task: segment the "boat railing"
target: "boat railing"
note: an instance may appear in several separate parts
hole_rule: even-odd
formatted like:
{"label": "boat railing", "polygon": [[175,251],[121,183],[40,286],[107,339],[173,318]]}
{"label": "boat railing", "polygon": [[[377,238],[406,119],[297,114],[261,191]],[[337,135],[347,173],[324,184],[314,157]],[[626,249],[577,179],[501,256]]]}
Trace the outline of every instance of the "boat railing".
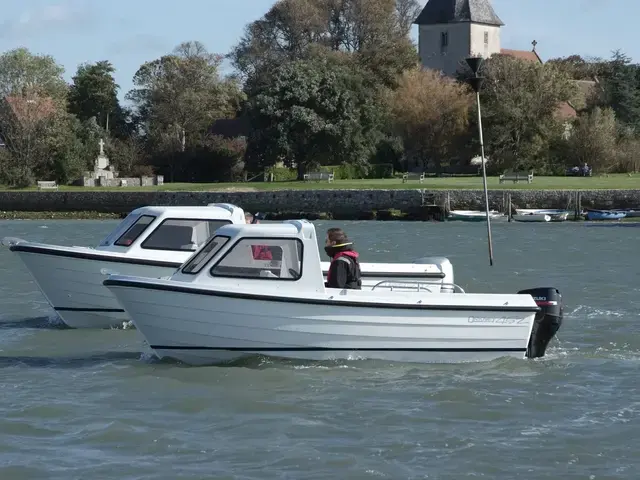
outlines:
{"label": "boat railing", "polygon": [[[464,289],[458,285],[453,283],[431,283],[420,281],[415,281],[411,280],[405,281],[383,280],[374,285],[371,289],[372,291],[378,288],[387,288],[393,291],[394,289],[400,289],[415,288],[417,292],[423,291],[431,293],[440,293],[444,287],[449,287],[453,289],[453,293],[465,293]],[[436,286],[439,291],[435,292],[431,289]]]}

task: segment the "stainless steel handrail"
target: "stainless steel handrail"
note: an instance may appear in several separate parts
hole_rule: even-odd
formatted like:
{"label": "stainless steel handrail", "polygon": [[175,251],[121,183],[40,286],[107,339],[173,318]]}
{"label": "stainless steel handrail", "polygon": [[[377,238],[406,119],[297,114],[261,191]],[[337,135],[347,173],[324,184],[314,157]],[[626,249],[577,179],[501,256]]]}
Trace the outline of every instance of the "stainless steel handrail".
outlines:
{"label": "stainless steel handrail", "polygon": [[[455,293],[465,293],[464,289],[458,285],[453,283],[432,283],[409,280],[405,281],[389,280],[384,280],[379,282],[372,287],[372,291],[379,287],[389,288],[392,292],[395,287],[399,289],[403,288],[416,287],[417,292],[424,291],[434,293],[432,289],[434,286],[440,289],[443,287],[452,287]],[[431,288],[427,287],[428,284]]]}

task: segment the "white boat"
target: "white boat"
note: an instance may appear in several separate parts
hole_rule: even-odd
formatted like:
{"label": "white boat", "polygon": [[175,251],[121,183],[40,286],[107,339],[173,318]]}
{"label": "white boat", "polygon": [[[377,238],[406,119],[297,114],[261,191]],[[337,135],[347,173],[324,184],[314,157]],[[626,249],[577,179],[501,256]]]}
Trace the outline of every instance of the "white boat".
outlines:
{"label": "white boat", "polygon": [[[365,358],[409,362],[456,362],[484,361],[506,356],[535,358],[542,356],[562,321],[562,301],[560,293],[554,287],[527,290],[514,294],[467,294],[458,286],[454,293],[444,293],[418,281],[391,288],[386,284],[367,290],[340,290],[325,287],[314,225],[304,220],[292,220],[281,224],[259,225],[227,225],[220,228],[212,239],[167,280],[112,274],[103,283],[112,292],[157,356],[173,358],[192,365],[215,364],[257,354],[308,360],[349,359]],[[278,253],[273,261],[255,261],[250,253],[254,244],[265,245]]]}
{"label": "white boat", "polygon": [[513,215],[513,220],[521,222],[547,222],[551,221],[551,216],[547,214],[533,213],[526,214],[521,214]]}
{"label": "white boat", "polygon": [[[463,210],[451,210],[448,215],[447,220],[474,221],[486,221],[487,215],[485,211]],[[492,220],[504,217],[504,214],[500,213],[496,211],[490,211],[489,216]]]}
{"label": "white boat", "polygon": [[[527,220],[530,221],[546,221],[559,222],[566,221],[570,213],[569,211],[560,209],[516,209],[517,216],[534,215],[538,215],[542,216],[547,215],[550,217],[550,220]],[[528,221],[526,220],[517,220],[520,221]],[[515,215],[513,218],[515,219]]]}
{"label": "white boat", "polygon": [[[102,283],[106,275],[113,273],[149,277],[169,277],[203,244],[210,238],[218,227],[227,224],[245,224],[244,210],[231,204],[212,204],[207,206],[180,207],[174,206],[146,206],[132,211],[97,247],[67,246],[44,244],[8,237],[1,242],[20,257],[49,303],[66,325],[75,328],[106,328],[122,326],[130,318]],[[398,264],[388,263],[362,263],[363,288],[371,288],[383,280],[390,289],[398,282],[418,280],[438,286],[443,291],[451,291],[454,280],[452,267],[448,259],[421,259],[413,263]],[[330,262],[322,262],[324,274],[328,272]]]}

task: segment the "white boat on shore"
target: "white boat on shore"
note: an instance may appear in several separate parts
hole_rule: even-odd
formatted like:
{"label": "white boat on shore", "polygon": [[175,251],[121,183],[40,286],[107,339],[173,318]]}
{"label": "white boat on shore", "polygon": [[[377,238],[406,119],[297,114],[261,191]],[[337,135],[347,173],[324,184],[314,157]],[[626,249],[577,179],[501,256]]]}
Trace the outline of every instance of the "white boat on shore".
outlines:
{"label": "white boat on shore", "polygon": [[[484,361],[506,356],[534,358],[544,356],[547,346],[562,322],[562,299],[556,288],[542,288],[522,291],[516,294],[468,294],[458,287],[455,293],[441,293],[440,289],[416,281],[392,288],[372,288],[368,290],[340,290],[325,287],[314,225],[302,219],[279,224],[222,226],[208,243],[167,280],[123,275],[111,275],[103,282],[125,310],[157,356],[173,358],[193,365],[215,364],[257,354],[306,360],[359,359],[365,358],[418,363]],[[255,244],[267,246],[276,253],[271,261],[255,260],[250,253]]]}
{"label": "white boat on shore", "polygon": [[551,216],[547,214],[535,213],[529,213],[525,214],[517,214],[512,217],[514,221],[525,222],[547,222],[551,221]]}
{"label": "white boat on shore", "polygon": [[[448,215],[447,220],[469,221],[486,221],[487,215],[485,211],[465,210],[451,210]],[[489,218],[492,220],[501,218],[505,218],[505,215],[499,212],[495,211],[489,211]]]}
{"label": "white boat on shore", "polygon": [[[148,206],[133,210],[97,247],[65,246],[30,242],[21,239],[6,237],[2,242],[21,259],[50,305],[57,313],[66,325],[75,328],[105,328],[118,327],[129,321],[128,315],[102,283],[106,275],[112,273],[156,278],[170,276],[206,242],[219,227],[228,224],[245,224],[244,210],[231,204],[212,204],[207,206],[180,207],[174,206]],[[419,259],[414,263],[361,263],[363,288],[370,288],[383,282],[386,288],[391,288],[399,282],[419,280],[443,291],[451,291],[454,280],[452,267],[448,259]],[[324,276],[328,272],[329,262],[322,262]]]}
{"label": "white boat on shore", "polygon": [[[515,221],[524,221],[559,222],[566,221],[570,213],[569,211],[560,209],[516,209],[516,215],[512,216]],[[523,218],[531,215],[535,218]],[[549,220],[545,219],[545,215],[549,217]],[[536,215],[538,219],[536,221],[535,217]]]}

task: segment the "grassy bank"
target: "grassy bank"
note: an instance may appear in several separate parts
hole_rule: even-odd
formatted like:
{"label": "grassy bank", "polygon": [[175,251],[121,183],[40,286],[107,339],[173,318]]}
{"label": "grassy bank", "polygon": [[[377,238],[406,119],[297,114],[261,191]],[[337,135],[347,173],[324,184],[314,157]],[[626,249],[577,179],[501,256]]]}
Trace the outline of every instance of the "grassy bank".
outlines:
{"label": "grassy bank", "polygon": [[[304,182],[298,181],[278,182],[224,183],[171,183],[160,186],[144,187],[83,187],[61,186],[60,191],[89,191],[94,190],[107,191],[239,191],[313,190],[322,189],[414,189],[419,188],[431,190],[474,190],[483,188],[481,177],[450,177],[446,178],[427,178],[422,184],[415,180],[403,184],[401,179],[343,180],[337,180],[331,183],[327,182]],[[532,184],[507,182],[500,184],[498,177],[488,177],[488,189],[543,190],[591,190],[624,189],[640,189],[640,174],[616,174],[607,176],[585,177],[535,177]],[[25,190],[37,190],[36,186]],[[0,186],[3,191],[9,188]]]}

